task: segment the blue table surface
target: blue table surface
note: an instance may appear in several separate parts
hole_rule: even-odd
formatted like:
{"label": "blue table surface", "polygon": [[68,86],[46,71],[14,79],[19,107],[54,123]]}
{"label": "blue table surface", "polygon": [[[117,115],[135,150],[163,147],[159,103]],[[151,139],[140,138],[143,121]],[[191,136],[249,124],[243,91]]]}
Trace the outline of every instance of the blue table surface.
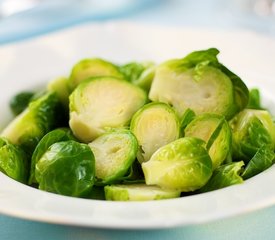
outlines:
{"label": "blue table surface", "polygon": [[[40,7],[0,20],[0,44],[4,44],[17,41],[75,25],[83,22],[102,21],[109,21],[114,19],[127,20],[145,23],[164,25],[193,26],[197,26],[228,29],[246,29],[263,33],[271,37],[275,37],[275,16],[267,15],[259,15],[252,11],[252,8],[244,8],[254,1],[244,0],[237,0],[231,1],[219,0],[199,0],[195,1],[181,0],[151,0],[137,1],[127,0],[124,8],[101,8],[101,11],[86,11],[75,14],[73,10],[73,0],[67,9],[71,14],[64,15],[61,5],[55,7],[51,6]],[[250,213],[201,225],[183,227],[165,230],[148,230],[144,231],[95,229],[56,225],[29,221],[6,216],[0,215],[0,240],[27,239],[77,239],[81,240],[90,239],[111,239],[115,240],[132,239],[152,239],[224,239],[275,239],[275,206]],[[114,4],[120,0],[113,0]]]}

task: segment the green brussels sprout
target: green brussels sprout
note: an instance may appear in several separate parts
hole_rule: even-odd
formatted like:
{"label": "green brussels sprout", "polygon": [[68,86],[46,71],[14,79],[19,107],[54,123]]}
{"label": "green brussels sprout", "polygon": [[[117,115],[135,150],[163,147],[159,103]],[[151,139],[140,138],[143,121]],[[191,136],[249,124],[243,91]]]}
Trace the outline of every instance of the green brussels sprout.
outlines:
{"label": "green brussels sprout", "polygon": [[270,149],[270,147],[263,145],[265,146],[260,147],[259,149],[253,157],[248,163],[245,168],[242,174],[242,176],[245,180],[246,179],[250,178],[260,173],[268,168],[273,165],[275,159],[275,155],[274,151]]}
{"label": "green brussels sprout", "polygon": [[194,111],[188,108],[181,117],[180,120],[181,130],[184,131],[184,130],[190,122],[194,119],[196,115],[195,115]]}
{"label": "green brussels sprout", "polygon": [[269,146],[271,150],[274,150],[275,144],[275,126],[272,120],[272,118],[269,112],[265,110],[258,110],[246,109],[241,112],[230,121],[230,124],[233,130],[233,158],[243,160],[247,162],[251,159],[262,146]]}
{"label": "green brussels sprout", "polygon": [[133,117],[130,126],[130,130],[133,132],[137,139],[140,147],[137,157],[140,163],[148,161],[151,157],[153,153],[161,147],[179,138],[180,134],[180,123],[178,118],[174,110],[168,105],[164,103],[149,103],[137,111]]}
{"label": "green brussels sprout", "polygon": [[149,93],[149,98],[153,101],[158,101],[167,103],[173,106],[177,111],[180,117],[189,108],[193,110],[196,115],[208,112],[223,115],[228,119],[232,118],[235,114],[245,108],[248,102],[248,97],[249,93],[247,88],[241,79],[218,62],[217,55],[220,52],[216,49],[212,48],[207,50],[194,52],[182,59],[172,60],[166,62],[160,65],[156,68],[155,76]]}
{"label": "green brussels sprout", "polygon": [[70,129],[66,128],[61,128],[51,131],[45,135],[43,137],[39,142],[36,147],[33,153],[31,160],[31,166],[30,173],[29,184],[36,183],[37,183],[34,172],[35,172],[35,165],[52,144],[56,143],[57,142],[72,140],[76,140],[72,133]]}
{"label": "green brussels sprout", "polygon": [[230,126],[223,116],[215,114],[210,114],[206,113],[195,117],[186,127],[184,132],[186,137],[196,137],[201,139],[206,142],[206,148],[212,160],[213,169],[217,168],[218,166],[222,164],[230,153],[231,149],[232,137]]}
{"label": "green brussels sprout", "polygon": [[60,102],[55,92],[49,92],[35,100],[31,101],[27,109],[19,115],[5,128],[1,134],[1,136],[6,138],[12,143],[21,146],[25,152],[29,155],[31,155],[34,149],[42,137],[59,123],[59,118],[58,114],[60,114]]}
{"label": "green brussels sprout", "polygon": [[68,78],[64,77],[60,77],[58,78],[57,78],[48,83],[47,88],[48,91],[56,92],[57,95],[60,101],[63,105],[66,110],[68,110],[69,106],[69,97],[70,93],[68,85]]}
{"label": "green brussels sprout", "polygon": [[249,91],[249,101],[247,107],[247,108],[252,109],[264,109],[261,106],[260,91],[258,89],[254,88]]}
{"label": "green brussels sprout", "polygon": [[102,135],[89,144],[89,146],[92,150],[94,154],[95,158],[96,176],[98,180],[99,184],[106,184],[114,182],[121,179],[128,173],[130,168],[135,160],[138,148],[138,144],[136,139],[134,135],[128,130],[118,130],[109,132]]}
{"label": "green brussels sprout", "polygon": [[113,77],[121,79],[124,79],[124,76],[120,71],[118,67],[111,63],[102,59],[96,58],[92,58],[94,59],[86,59],[82,60],[75,65],[72,70],[68,81],[69,87],[71,91],[81,82],[86,79],[93,77]]}
{"label": "green brussels sprout", "polygon": [[14,115],[16,116],[18,115],[26,109],[29,103],[34,95],[34,93],[32,92],[23,92],[16,94],[10,101],[10,108]]}
{"label": "green brussels sprout", "polygon": [[96,186],[94,185],[91,192],[87,197],[89,199],[102,200],[106,200],[105,197],[104,186]]}
{"label": "green brussels sprout", "polygon": [[147,94],[140,88],[126,81],[124,81],[110,77],[103,77],[101,78],[96,78],[88,79],[78,86],[70,96],[70,119],[69,124],[75,136],[83,142],[90,142],[100,135],[113,128],[118,128],[127,126],[135,112],[147,102]]}
{"label": "green brussels sprout", "polygon": [[24,151],[17,146],[12,144],[7,140],[3,138],[0,138],[0,171],[2,172],[13,179],[23,183],[26,183],[28,172],[27,156],[26,155]]}
{"label": "green brussels sprout", "polygon": [[141,63],[133,62],[125,65],[121,66],[120,70],[124,75],[127,80],[138,86],[142,88],[148,92],[149,91],[154,77],[155,69],[155,64],[152,62],[145,62]]}
{"label": "green brussels sprout", "polygon": [[69,140],[61,142],[55,143],[49,147],[36,164],[35,169],[35,177],[39,185],[39,189],[63,195],[77,197],[81,197],[89,195],[94,184],[95,176],[95,161],[93,153],[88,145]]}
{"label": "green brussels sprout", "polygon": [[142,167],[147,185],[159,185],[161,188],[178,190],[183,192],[194,191],[204,186],[210,178],[212,174],[212,161],[203,145],[206,143],[200,139],[189,137],[185,137],[177,140],[162,147],[152,155],[151,159],[147,162],[142,163]]}
{"label": "green brussels sprout", "polygon": [[116,185],[106,186],[104,187],[105,195],[106,200],[117,201],[140,201],[157,200],[173,198],[177,198],[180,197],[181,192],[176,190],[162,189],[160,187],[156,186],[150,186],[143,184],[129,184],[127,185]]}
{"label": "green brussels sprout", "polygon": [[240,177],[240,173],[242,170],[243,165],[244,167],[244,163],[245,162],[242,161],[238,162],[234,162],[219,166],[216,170],[215,169],[212,176],[210,179],[204,187],[199,190],[201,192],[206,192],[215,190],[230,186],[235,184],[239,184],[243,182],[243,180],[241,176]]}

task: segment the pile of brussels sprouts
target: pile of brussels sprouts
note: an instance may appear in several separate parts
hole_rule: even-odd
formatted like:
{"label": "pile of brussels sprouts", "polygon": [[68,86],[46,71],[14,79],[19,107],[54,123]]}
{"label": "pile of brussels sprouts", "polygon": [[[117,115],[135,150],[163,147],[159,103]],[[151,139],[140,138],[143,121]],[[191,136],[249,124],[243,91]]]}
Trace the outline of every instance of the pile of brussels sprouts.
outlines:
{"label": "pile of brussels sprouts", "polygon": [[62,77],[50,82],[45,90],[39,93],[23,92],[15,96],[10,103],[11,109],[16,116],[2,132],[0,139],[0,170],[10,177],[25,184],[50,192],[70,196],[87,198],[126,201],[151,200],[173,198],[210,191],[236,184],[256,175],[268,168],[274,163],[275,127],[271,114],[261,107],[259,90],[255,89],[250,91],[241,79],[218,61],[217,56],[219,52],[215,47],[207,50],[193,52],[181,59],[173,59],[158,65],[151,62],[140,63],[135,62],[124,65],[117,65],[98,58],[81,60],[73,67],[69,77]]}

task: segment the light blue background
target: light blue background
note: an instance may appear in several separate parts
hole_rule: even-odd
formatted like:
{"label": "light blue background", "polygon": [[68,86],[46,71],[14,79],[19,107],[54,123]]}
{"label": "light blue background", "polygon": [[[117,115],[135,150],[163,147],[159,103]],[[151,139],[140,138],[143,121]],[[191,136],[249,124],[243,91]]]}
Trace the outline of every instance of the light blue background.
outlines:
{"label": "light blue background", "polygon": [[[21,13],[0,21],[0,43],[5,44],[28,38],[55,30],[89,21],[103,21],[115,19],[126,20],[164,25],[191,26],[197,26],[227,29],[229,30],[239,28],[249,29],[255,31],[275,37],[275,16],[260,16],[255,14],[250,10],[241,7],[250,0],[219,0],[199,0],[195,1],[179,0],[140,0],[139,2],[129,0],[124,9],[107,9],[98,13],[94,10],[89,12],[73,14],[73,4],[68,9],[72,14],[64,14],[60,4],[53,12],[51,8],[43,6],[25,13]],[[275,239],[275,206],[243,215],[206,224],[178,228],[165,230],[142,231],[94,229],[55,225],[28,221],[0,215],[0,240],[7,240],[54,239],[64,240],[67,239],[76,239],[80,240],[93,239],[98,239],[102,240],[109,239],[115,240],[160,239],[191,239],[204,240],[249,239],[253,240],[264,239]],[[274,187],[273,182],[270,187]],[[133,5],[129,5],[130,1]]]}

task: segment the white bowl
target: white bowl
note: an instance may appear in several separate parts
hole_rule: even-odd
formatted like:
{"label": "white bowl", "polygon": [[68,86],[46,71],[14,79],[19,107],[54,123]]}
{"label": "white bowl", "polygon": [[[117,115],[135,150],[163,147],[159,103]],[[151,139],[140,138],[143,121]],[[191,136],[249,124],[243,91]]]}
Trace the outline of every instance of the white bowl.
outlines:
{"label": "white bowl", "polygon": [[[1,86],[0,103],[1,110],[0,127],[3,128],[11,118],[8,106],[8,101],[16,92],[37,88],[53,78],[62,75],[68,75],[71,68],[79,59],[90,57],[99,57],[120,63],[136,60],[153,60],[159,62],[172,58],[179,58],[192,51],[206,48],[215,47],[221,51],[219,59],[234,72],[238,74],[250,86],[258,86],[264,94],[264,104],[275,115],[274,79],[275,75],[275,40],[252,33],[239,31],[233,32],[219,31],[208,29],[198,29],[168,28],[121,22],[116,23],[94,24],[84,25],[31,40],[0,47],[0,82]],[[107,228],[133,228],[137,229],[162,228],[202,223],[249,212],[261,208],[269,206],[275,203],[275,165],[269,169],[239,185],[236,185],[212,192],[177,199],[143,202],[112,202],[72,198],[44,192],[19,183],[0,173],[0,212],[6,214],[22,218],[54,223]]]}

